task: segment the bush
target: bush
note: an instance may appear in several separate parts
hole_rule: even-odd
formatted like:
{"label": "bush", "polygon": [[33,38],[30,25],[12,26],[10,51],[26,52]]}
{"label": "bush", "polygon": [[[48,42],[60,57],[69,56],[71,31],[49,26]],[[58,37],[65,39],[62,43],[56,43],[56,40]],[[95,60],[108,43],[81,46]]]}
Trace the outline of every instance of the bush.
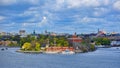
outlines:
{"label": "bush", "polygon": [[31,50],[32,46],[30,45],[32,44],[27,42],[23,44],[22,49],[25,50]]}
{"label": "bush", "polygon": [[35,43],[34,48],[33,45],[31,43],[25,42],[27,43],[24,43],[21,50],[26,50],[24,51],[28,50],[35,51],[39,51],[40,49],[40,44],[36,42]]}
{"label": "bush", "polygon": [[93,51],[95,50],[95,45],[91,44],[90,46],[90,50]]}
{"label": "bush", "polygon": [[40,45],[41,44],[37,43],[36,42],[35,51],[39,51],[40,49]]}
{"label": "bush", "polygon": [[110,45],[110,40],[107,38],[94,38],[94,40],[96,43],[94,44],[99,45]]}
{"label": "bush", "polygon": [[18,46],[18,44],[15,44],[11,42],[11,43],[7,45],[11,47],[14,46]]}

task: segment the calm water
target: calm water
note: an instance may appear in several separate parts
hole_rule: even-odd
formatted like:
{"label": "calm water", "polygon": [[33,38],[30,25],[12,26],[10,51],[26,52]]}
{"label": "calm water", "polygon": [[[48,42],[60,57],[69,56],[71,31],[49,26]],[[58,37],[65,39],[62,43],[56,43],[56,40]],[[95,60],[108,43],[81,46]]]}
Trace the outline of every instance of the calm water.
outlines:
{"label": "calm water", "polygon": [[120,46],[119,49],[116,49],[115,47],[113,48],[102,48],[97,50],[93,52],[79,54],[69,55],[53,54],[55,55],[45,54],[28,54],[14,52],[19,48],[8,48],[8,50],[2,51],[0,51],[0,68],[120,68]]}

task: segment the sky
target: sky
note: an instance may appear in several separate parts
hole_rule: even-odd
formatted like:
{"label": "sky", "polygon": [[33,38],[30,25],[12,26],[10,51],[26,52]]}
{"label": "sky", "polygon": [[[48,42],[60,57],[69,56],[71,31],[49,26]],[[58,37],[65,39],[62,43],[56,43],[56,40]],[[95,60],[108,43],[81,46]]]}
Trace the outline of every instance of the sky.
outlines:
{"label": "sky", "polygon": [[46,30],[51,32],[66,33],[75,33],[73,32],[82,33],[88,33],[97,32],[98,28],[101,30],[108,32],[116,32],[120,33],[120,0],[0,0],[0,32],[4,32],[2,31],[9,32],[19,32],[19,30],[26,30],[26,32],[30,33],[34,30],[39,33],[43,32]]}

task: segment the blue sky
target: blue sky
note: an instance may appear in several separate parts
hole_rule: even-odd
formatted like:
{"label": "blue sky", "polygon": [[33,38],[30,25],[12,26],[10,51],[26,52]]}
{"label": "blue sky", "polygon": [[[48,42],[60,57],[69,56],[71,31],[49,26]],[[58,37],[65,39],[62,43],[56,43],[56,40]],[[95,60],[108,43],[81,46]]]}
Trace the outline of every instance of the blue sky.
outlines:
{"label": "blue sky", "polygon": [[107,32],[114,32],[112,31],[119,32],[120,34],[120,0],[0,0],[0,32],[4,31],[9,32],[17,32],[22,29],[26,30],[29,34],[30,33],[35,29],[38,33],[44,32],[45,30],[54,32],[65,33],[75,33],[73,32],[82,33],[86,33],[97,32],[97,30],[98,28]]}

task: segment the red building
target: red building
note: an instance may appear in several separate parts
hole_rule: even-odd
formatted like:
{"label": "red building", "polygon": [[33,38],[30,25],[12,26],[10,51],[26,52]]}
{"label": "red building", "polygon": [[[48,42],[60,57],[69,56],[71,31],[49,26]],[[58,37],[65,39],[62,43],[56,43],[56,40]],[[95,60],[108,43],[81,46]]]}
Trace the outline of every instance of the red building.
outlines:
{"label": "red building", "polygon": [[76,33],[71,37],[73,38],[68,38],[69,44],[71,46],[75,48],[75,49],[79,49],[77,48],[79,47],[81,42],[82,42],[82,38],[78,37],[77,37]]}
{"label": "red building", "polygon": [[81,38],[76,36],[77,35],[73,35],[72,38],[68,38],[69,41],[72,42],[81,42],[83,40]]}
{"label": "red building", "polygon": [[67,50],[67,49],[71,51],[74,51],[74,48],[72,47],[50,47],[46,48],[46,51],[50,52],[48,51],[56,52],[54,51],[58,52],[61,52]]}

